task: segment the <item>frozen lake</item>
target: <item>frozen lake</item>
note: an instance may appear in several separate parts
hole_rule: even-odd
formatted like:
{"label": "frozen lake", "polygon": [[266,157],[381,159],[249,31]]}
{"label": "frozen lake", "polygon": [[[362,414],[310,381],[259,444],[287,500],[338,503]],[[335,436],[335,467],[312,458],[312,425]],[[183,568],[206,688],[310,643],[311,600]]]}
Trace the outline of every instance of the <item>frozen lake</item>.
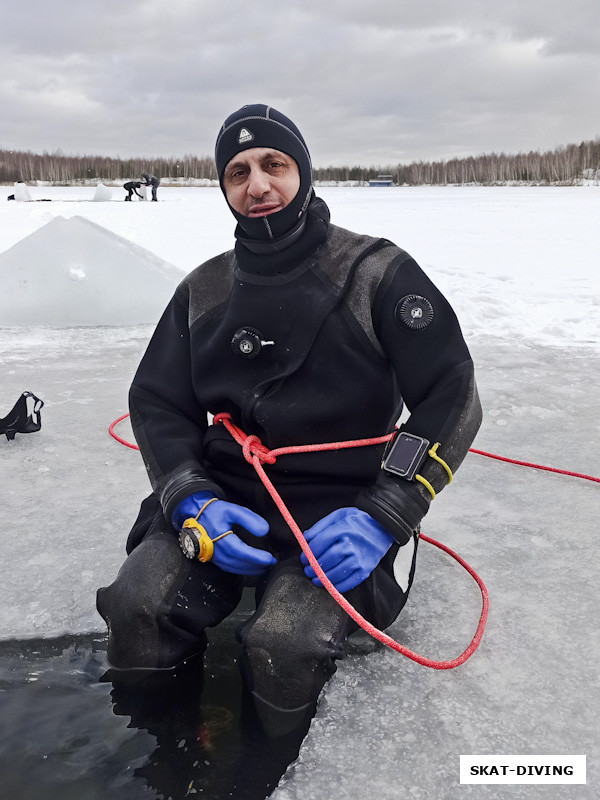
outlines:
{"label": "frozen lake", "polygon": [[[481,647],[465,665],[451,672],[429,671],[388,650],[347,658],[326,688],[298,760],[273,796],[276,800],[433,798],[597,798],[599,735],[596,537],[600,487],[596,483],[505,464],[470,454],[450,488],[436,500],[423,525],[424,532],[452,547],[480,573],[490,592],[490,618]],[[600,272],[600,186],[572,188],[478,188],[320,189],[336,224],[391,239],[410,252],[453,303],[475,360],[485,419],[474,446],[500,455],[600,476]],[[127,388],[152,330],[152,324],[32,328],[23,305],[23,326],[0,327],[1,417],[25,388],[44,399],[41,432],[0,441],[0,466],[3,556],[0,566],[0,638],[6,641],[105,633],[95,607],[95,589],[111,581],[124,558],[124,541],[148,485],[140,457],[108,436],[107,425],[127,410]],[[81,217],[104,228],[137,266],[141,247],[183,272],[232,244],[233,222],[218,190],[160,187],[158,203],[121,203],[124,191],[113,188],[113,202],[92,203],[93,188],[30,187],[33,203],[5,202],[13,187],[0,187],[0,279],[13,247],[19,245],[24,270],[37,252],[34,234],[56,218]],[[414,587],[406,609],[389,632],[409,648],[433,658],[453,658],[468,644],[479,615],[479,592],[469,577],[448,557],[423,542]],[[587,754],[587,786],[459,786],[459,754]],[[96,310],[109,309],[116,293],[143,294],[137,273],[107,262]],[[66,255],[63,268],[89,282],[100,279],[84,263],[70,264]],[[47,245],[55,256],[70,246],[58,229]],[[66,306],[82,281],[71,280],[63,298]],[[77,225],[73,235],[85,239],[87,229]],[[128,439],[127,421],[118,430]],[[62,263],[54,257],[53,277]]]}

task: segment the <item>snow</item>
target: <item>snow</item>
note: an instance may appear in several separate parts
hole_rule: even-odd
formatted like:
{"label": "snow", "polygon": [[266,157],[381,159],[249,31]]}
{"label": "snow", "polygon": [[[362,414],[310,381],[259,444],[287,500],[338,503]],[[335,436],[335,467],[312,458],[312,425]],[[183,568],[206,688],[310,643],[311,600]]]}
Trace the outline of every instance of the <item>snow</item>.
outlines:
{"label": "snow", "polygon": [[[14,187],[0,187],[0,313],[7,314],[6,294],[14,290],[17,273],[29,286],[19,296],[19,326],[0,317],[0,416],[6,414],[21,392],[28,388],[44,400],[41,432],[0,441],[0,476],[3,531],[0,570],[0,638],[6,639],[104,631],[95,609],[95,589],[111,581],[124,558],[124,540],[149,485],[139,455],[108,437],[107,425],[127,410],[127,390],[158,313],[144,325],[134,312],[141,304],[164,305],[165,283],[232,245],[233,221],[217,188],[159,187],[159,203],[123,203],[116,189],[110,202],[94,203],[92,187],[29,187],[33,203],[4,202]],[[326,688],[299,758],[274,794],[275,800],[332,798],[539,798],[551,796],[540,786],[458,786],[460,753],[580,753],[588,755],[588,786],[560,786],[560,798],[596,798],[598,775],[597,517],[600,509],[598,484],[500,463],[470,453],[450,487],[434,501],[423,531],[453,548],[479,571],[490,591],[491,615],[480,650],[459,670],[430,671],[388,650],[346,658]],[[454,305],[474,357],[485,419],[474,447],[511,457],[599,476],[600,294],[600,186],[571,188],[319,188],[336,224],[394,240],[415,257]],[[433,658],[453,658],[468,644],[479,618],[479,591],[469,576],[446,555],[422,542],[410,602],[389,633],[410,648]],[[97,316],[71,321],[79,290],[87,284],[105,313],[121,296],[129,298],[130,316],[121,308],[118,323]],[[42,293],[53,296],[54,322],[36,328],[29,315]],[[153,270],[162,265],[169,279],[152,281]],[[127,420],[117,432],[131,438]]]}
{"label": "snow", "polygon": [[[600,236],[597,231],[600,214],[600,186],[578,187],[400,187],[377,192],[367,187],[345,188],[319,187],[319,194],[332,205],[332,222],[358,231],[390,238],[412,254],[460,311],[461,324],[466,335],[512,336],[551,345],[596,345],[600,338],[600,276],[595,267],[600,257]],[[208,257],[231,247],[231,217],[218,189],[159,187],[159,199],[166,202],[149,207],[139,201],[122,205],[126,192],[112,186],[113,200],[92,205],[95,187],[42,187],[28,187],[33,200],[50,199],[53,203],[3,203],[14,187],[0,187],[0,209],[4,223],[0,232],[0,253],[59,215],[67,218],[84,215],[87,219],[148,250],[167,262],[188,271]]]}

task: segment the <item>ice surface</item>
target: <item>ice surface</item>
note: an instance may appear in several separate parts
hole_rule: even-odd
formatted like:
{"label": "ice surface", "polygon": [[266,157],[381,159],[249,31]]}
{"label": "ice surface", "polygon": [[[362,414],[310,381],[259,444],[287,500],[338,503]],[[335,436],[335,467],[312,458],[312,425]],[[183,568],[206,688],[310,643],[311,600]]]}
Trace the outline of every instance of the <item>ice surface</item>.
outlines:
{"label": "ice surface", "polygon": [[[490,616],[481,647],[465,665],[447,673],[422,668],[388,650],[346,660],[328,685],[298,760],[273,796],[274,800],[317,800],[328,785],[330,796],[345,800],[358,797],[439,799],[470,798],[597,798],[599,741],[597,668],[599,653],[597,611],[598,559],[596,545],[600,485],[514,466],[470,454],[455,478],[455,484],[437,500],[423,525],[424,532],[450,546],[466,559],[484,579],[490,595]],[[476,443],[478,449],[600,475],[597,451],[599,363],[585,351],[572,350],[567,359],[562,349],[489,341],[473,347],[485,412],[484,424]],[[407,608],[388,632],[404,645],[431,658],[451,658],[461,653],[474,632],[480,608],[479,589],[461,567],[429,544],[421,543],[416,579]],[[459,755],[472,754],[588,754],[588,786],[458,786]]]}
{"label": "ice surface", "polygon": [[[504,464],[470,453],[450,487],[437,498],[424,523],[424,532],[452,547],[479,571],[490,591],[491,615],[481,647],[465,665],[449,673],[427,670],[388,650],[348,657],[327,686],[298,760],[274,794],[275,800],[436,798],[594,798],[598,796],[598,708],[597,539],[600,487],[595,483]],[[474,446],[510,457],[600,476],[599,315],[600,188],[556,189],[445,189],[323,189],[335,223],[393,239],[412,253],[450,298],[462,322],[476,365],[485,418]],[[153,327],[147,325],[69,328],[0,328],[0,417],[26,388],[44,398],[41,432],[0,441],[0,476],[3,529],[0,569],[0,636],[5,639],[103,631],[93,603],[96,588],[112,580],[123,559],[125,536],[149,487],[139,455],[108,437],[107,424],[126,411],[127,388]],[[38,188],[53,203],[1,204],[0,253],[55,218],[81,216],[185,269],[231,245],[232,220],[217,189],[161,189],[160,203],[68,203],[85,190]],[[477,587],[457,563],[423,542],[410,603],[389,632],[409,647],[432,658],[453,658],[468,644],[481,609]],[[458,786],[460,753],[588,754],[588,786]],[[131,437],[127,421],[118,432]]]}
{"label": "ice surface", "polygon": [[156,322],[185,272],[163,261],[150,252],[81,216],[67,218],[57,216],[0,255],[0,323],[4,326],[50,326],[67,327],[91,325],[131,325]]}

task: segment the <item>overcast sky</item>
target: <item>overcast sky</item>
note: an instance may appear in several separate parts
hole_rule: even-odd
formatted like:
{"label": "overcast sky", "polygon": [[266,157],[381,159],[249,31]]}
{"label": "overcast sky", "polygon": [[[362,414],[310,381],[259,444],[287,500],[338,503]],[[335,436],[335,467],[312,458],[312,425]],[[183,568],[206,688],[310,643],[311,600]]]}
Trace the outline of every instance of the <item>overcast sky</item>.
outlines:
{"label": "overcast sky", "polygon": [[315,166],[334,164],[382,165],[487,153],[541,150],[600,136],[600,0],[295,0],[64,0],[5,0],[0,11],[0,148],[114,156],[148,156],[212,155],[218,129],[225,116],[245,103],[264,102],[290,115],[304,134]]}

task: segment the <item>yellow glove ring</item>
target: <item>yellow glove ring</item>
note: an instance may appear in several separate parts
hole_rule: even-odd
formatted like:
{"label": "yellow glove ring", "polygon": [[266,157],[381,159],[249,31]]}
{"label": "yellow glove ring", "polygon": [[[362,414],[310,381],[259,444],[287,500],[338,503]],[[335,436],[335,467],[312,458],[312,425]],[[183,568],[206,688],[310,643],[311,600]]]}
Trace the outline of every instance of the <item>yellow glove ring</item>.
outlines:
{"label": "yellow glove ring", "polygon": [[184,521],[180,535],[180,545],[186,557],[192,559],[196,559],[204,563],[208,562],[212,559],[214,551],[214,542],[215,542],[234,531],[229,530],[218,536],[213,539],[210,538],[205,528],[195,518],[189,518]]}

